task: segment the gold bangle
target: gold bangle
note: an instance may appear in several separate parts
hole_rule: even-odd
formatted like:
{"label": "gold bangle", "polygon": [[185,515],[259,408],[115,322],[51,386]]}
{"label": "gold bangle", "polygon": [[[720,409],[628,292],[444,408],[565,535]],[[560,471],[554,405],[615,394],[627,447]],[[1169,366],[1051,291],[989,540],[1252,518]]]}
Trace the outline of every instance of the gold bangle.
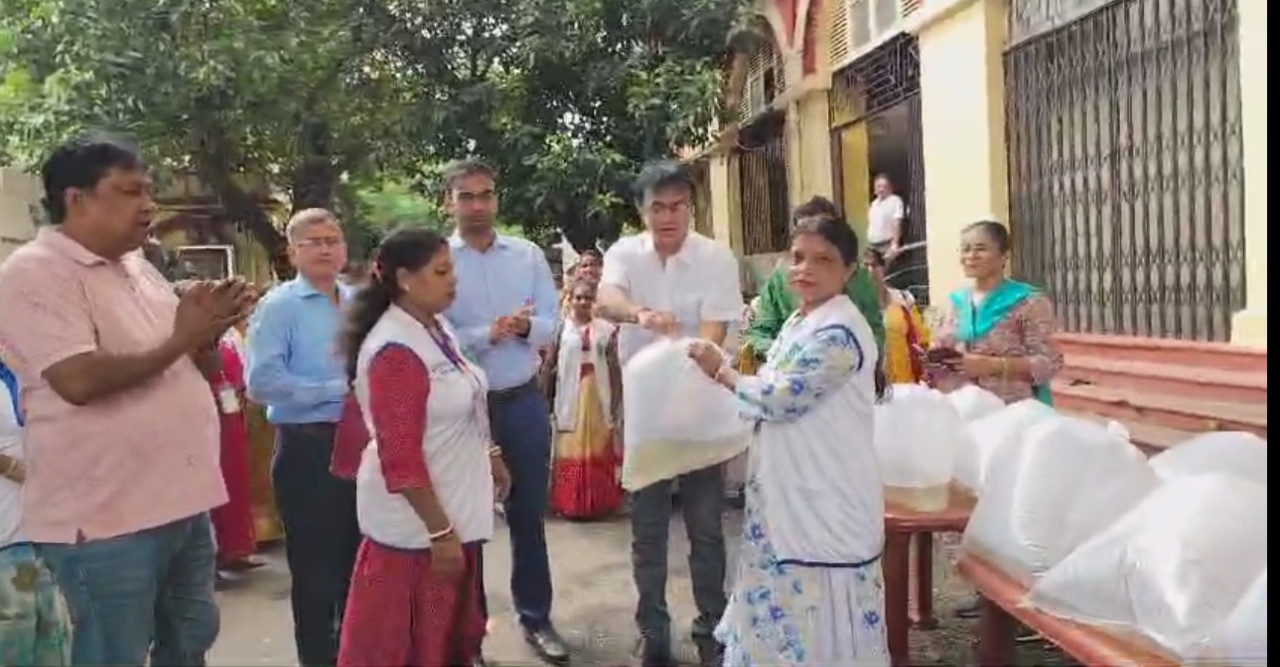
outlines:
{"label": "gold bangle", "polygon": [[502,452],[501,448],[497,445],[490,445],[488,449],[488,453],[490,457],[502,457]]}

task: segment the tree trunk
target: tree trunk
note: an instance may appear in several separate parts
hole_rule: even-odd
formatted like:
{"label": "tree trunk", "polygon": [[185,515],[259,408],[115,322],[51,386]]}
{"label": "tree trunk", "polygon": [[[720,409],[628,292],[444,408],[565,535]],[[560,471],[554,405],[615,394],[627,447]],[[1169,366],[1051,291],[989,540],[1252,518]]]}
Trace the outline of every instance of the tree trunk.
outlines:
{"label": "tree trunk", "polygon": [[295,171],[292,180],[291,192],[292,212],[296,213],[307,208],[320,208],[331,210],[334,205],[337,182],[335,170],[326,158],[319,157],[305,159]]}
{"label": "tree trunk", "polygon": [[278,279],[285,280],[293,277],[294,270],[288,255],[287,244],[284,236],[263,206],[257,194],[248,192],[235,183],[230,173],[201,173],[201,180],[217,194],[226,213],[236,224],[242,225],[263,248],[270,259],[274,271]]}
{"label": "tree trunk", "polygon": [[247,192],[235,181],[235,176],[242,164],[235,156],[234,146],[228,139],[228,134],[215,125],[200,125],[194,132],[197,159],[196,174],[202,183],[216,194],[228,217],[237,225],[242,225],[263,248],[269,257],[277,278],[284,280],[292,277],[295,272],[289,259],[284,236],[277,227],[260,200],[259,193]]}

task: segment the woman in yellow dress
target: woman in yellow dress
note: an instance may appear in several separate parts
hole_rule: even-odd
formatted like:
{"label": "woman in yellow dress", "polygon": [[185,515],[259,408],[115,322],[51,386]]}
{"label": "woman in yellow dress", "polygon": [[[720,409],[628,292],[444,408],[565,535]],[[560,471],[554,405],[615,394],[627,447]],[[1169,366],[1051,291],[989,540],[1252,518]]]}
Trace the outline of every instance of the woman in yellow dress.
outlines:
{"label": "woman in yellow dress", "polygon": [[882,352],[883,366],[886,377],[891,384],[912,384],[924,381],[925,375],[923,353],[930,346],[931,334],[910,292],[892,288],[885,281],[885,258],[879,250],[867,249],[865,257],[865,262],[878,290],[885,326],[885,348]]}
{"label": "woman in yellow dress", "polygon": [[540,380],[555,415],[553,421],[556,430],[549,504],[554,512],[568,519],[589,519],[606,517],[617,511],[624,502],[616,471],[621,459],[613,420],[620,406],[621,371],[617,354],[617,326],[594,315],[596,290],[595,283],[580,280],[570,285],[570,307],[559,334],[545,357]]}

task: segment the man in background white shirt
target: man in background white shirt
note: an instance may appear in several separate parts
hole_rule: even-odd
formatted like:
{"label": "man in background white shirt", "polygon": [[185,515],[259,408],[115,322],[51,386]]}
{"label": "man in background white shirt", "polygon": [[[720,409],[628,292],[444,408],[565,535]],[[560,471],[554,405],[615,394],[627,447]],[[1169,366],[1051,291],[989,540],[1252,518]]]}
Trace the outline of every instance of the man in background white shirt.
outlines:
{"label": "man in background white shirt", "polygon": [[869,246],[883,252],[886,260],[891,262],[901,251],[901,243],[904,230],[905,207],[901,198],[894,193],[892,182],[886,174],[880,174],[875,177],[873,186],[875,197],[870,206],[868,213],[868,222],[867,239]]}
{"label": "man in background white shirt", "polygon": [[[730,324],[742,316],[739,264],[730,248],[690,230],[694,185],[687,167],[670,161],[648,165],[639,175],[635,187],[636,202],[647,231],[639,235],[621,239],[605,253],[598,299],[606,317],[622,323],[618,352],[624,361],[663,332],[702,338],[723,346]],[[720,665],[722,650],[711,635],[725,608],[725,547],[721,518],[724,496],[723,465],[716,465],[634,491],[631,506],[633,575],[638,593],[636,620],[642,639],[641,661],[645,667],[677,664],[671,658],[670,618],[665,597],[667,574],[669,522],[673,485],[678,481],[684,518],[691,547],[689,561],[694,597],[698,612],[691,631],[703,665]]]}

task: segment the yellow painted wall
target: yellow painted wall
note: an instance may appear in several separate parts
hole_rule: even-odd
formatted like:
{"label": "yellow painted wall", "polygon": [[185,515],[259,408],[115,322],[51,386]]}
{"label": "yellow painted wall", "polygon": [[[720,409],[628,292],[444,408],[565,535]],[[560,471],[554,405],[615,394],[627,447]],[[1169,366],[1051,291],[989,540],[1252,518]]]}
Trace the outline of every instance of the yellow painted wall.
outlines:
{"label": "yellow painted wall", "polygon": [[862,240],[866,238],[867,217],[866,212],[868,203],[871,199],[869,153],[867,126],[865,120],[841,127],[838,131],[840,146],[840,161],[841,203],[846,219],[855,229]]}
{"label": "yellow painted wall", "polygon": [[1005,14],[1002,0],[967,0],[953,3],[949,11],[918,30],[921,77],[921,102],[931,302],[939,303],[964,280],[957,257],[959,233],[967,222],[990,216],[1000,220],[1008,220],[1008,174],[1005,139],[1002,51],[1005,29]]}
{"label": "yellow painted wall", "polygon": [[[1004,0],[939,0],[924,11],[915,27],[920,49],[923,137],[926,180],[931,298],[937,303],[963,279],[955,254],[960,228],[969,221],[988,216],[1008,221],[1008,172],[1005,141],[1002,54],[1005,27]],[[1232,342],[1265,347],[1267,334],[1267,10],[1265,1],[1239,0],[1239,47],[1244,145],[1247,307],[1233,318]]]}
{"label": "yellow painted wall", "polygon": [[1245,195],[1244,207],[1246,231],[1246,282],[1247,294],[1246,309],[1237,314],[1233,321],[1232,339],[1235,343],[1267,347],[1267,246],[1268,230],[1267,205],[1267,3],[1261,0],[1239,0],[1239,43]]}
{"label": "yellow painted wall", "polygon": [[742,250],[741,241],[740,218],[737,214],[737,176],[731,173],[732,158],[726,155],[717,155],[710,158],[709,185],[711,200],[713,237],[727,243],[739,254]]}
{"label": "yellow painted wall", "polygon": [[809,90],[792,105],[788,114],[788,123],[796,128],[791,138],[796,148],[788,166],[791,177],[790,200],[793,208],[815,196],[831,198],[835,193],[831,160],[832,152],[829,125],[829,99],[827,87],[816,87]]}

